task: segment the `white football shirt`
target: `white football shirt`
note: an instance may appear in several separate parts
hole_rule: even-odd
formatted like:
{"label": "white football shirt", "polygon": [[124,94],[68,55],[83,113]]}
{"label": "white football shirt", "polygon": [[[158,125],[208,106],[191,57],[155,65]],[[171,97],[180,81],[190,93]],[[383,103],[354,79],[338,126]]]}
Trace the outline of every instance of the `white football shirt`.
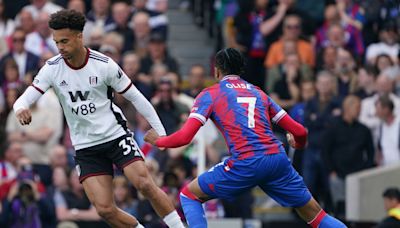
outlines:
{"label": "white football shirt", "polygon": [[59,55],[55,56],[47,61],[41,69],[32,84],[39,92],[43,93],[52,86],[60,102],[70,130],[72,142],[76,150],[85,148],[113,140],[127,133],[126,120],[121,110],[112,102],[113,90],[120,93],[124,93],[133,85],[131,81],[115,62],[110,58],[100,53],[90,49],[86,49],[88,50],[85,63],[81,67],[75,68],[72,66]]}

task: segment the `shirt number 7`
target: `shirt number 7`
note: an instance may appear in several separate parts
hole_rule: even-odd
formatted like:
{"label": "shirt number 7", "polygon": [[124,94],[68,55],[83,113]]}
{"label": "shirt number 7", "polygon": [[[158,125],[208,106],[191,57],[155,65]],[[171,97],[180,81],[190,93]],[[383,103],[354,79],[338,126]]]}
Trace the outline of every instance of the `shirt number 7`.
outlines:
{"label": "shirt number 7", "polygon": [[237,97],[237,103],[243,103],[248,104],[248,124],[248,128],[254,128],[255,126],[255,121],[254,116],[255,106],[257,98],[255,97]]}

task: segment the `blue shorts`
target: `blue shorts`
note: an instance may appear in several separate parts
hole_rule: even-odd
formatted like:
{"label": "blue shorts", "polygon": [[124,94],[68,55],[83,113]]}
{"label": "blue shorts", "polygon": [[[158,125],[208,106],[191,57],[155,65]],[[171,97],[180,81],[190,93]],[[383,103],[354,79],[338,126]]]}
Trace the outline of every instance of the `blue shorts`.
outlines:
{"label": "blue shorts", "polygon": [[230,158],[216,165],[206,172],[200,175],[198,179],[200,187],[204,193],[213,198],[219,198],[228,200],[232,200],[239,194],[256,186],[258,186],[267,194],[281,205],[285,207],[300,207],[305,205],[312,197],[302,178],[295,170],[284,152],[276,154],[266,155],[258,155],[254,157],[243,160],[238,160]]}

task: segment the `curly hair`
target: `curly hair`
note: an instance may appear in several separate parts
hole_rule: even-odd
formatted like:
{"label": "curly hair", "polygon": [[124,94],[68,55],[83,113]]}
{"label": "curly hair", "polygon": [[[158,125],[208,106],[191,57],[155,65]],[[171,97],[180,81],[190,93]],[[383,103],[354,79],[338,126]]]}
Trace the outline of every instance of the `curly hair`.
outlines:
{"label": "curly hair", "polygon": [[216,55],[215,60],[215,64],[218,69],[225,75],[240,75],[244,73],[245,61],[245,60],[241,52],[233,48],[227,48],[219,51]]}
{"label": "curly hair", "polygon": [[52,14],[51,14],[50,18],[49,23],[48,22],[50,28],[56,30],[65,29],[69,29],[78,31],[82,32],[86,21],[85,16],[81,13],[74,10],[61,10],[57,12]]}

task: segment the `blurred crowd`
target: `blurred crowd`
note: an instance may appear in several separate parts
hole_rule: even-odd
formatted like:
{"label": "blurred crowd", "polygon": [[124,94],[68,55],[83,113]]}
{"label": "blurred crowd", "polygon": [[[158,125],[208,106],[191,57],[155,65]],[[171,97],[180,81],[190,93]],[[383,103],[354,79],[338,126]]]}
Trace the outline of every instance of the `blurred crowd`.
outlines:
{"label": "blurred crowd", "polygon": [[[306,0],[210,0],[204,1],[182,0],[179,7],[183,10],[193,10],[196,17],[195,5],[206,4],[213,7],[202,7],[203,15],[211,15],[219,47],[233,47],[241,50],[247,58],[247,69],[244,78],[265,91],[297,121],[305,125],[309,132],[308,147],[302,152],[288,148],[289,157],[311,191],[327,210],[342,219],[345,212],[345,176],[370,167],[400,164],[400,75],[399,56],[400,6],[396,0]],[[198,64],[191,66],[189,72],[181,72],[178,61],[168,52],[168,0],[28,0],[10,1],[0,0],[0,139],[2,146],[0,168],[0,227],[11,227],[76,227],[105,226],[85,195],[74,168],[74,151],[60,105],[53,91],[49,90],[32,108],[33,122],[28,126],[21,127],[12,112],[13,103],[32,82],[39,69],[51,57],[58,53],[47,24],[50,14],[64,8],[80,11],[88,17],[84,32],[84,43],[88,47],[106,54],[119,64],[135,85],[153,104],[168,134],[173,133],[186,119],[196,96],[208,85],[213,83],[211,67]],[[208,121],[189,146],[161,151],[142,141],[150,126],[128,101],[116,94],[113,100],[123,111],[141,149],[146,156],[146,163],[156,182],[168,194],[179,209],[179,190],[197,174],[198,151],[205,147],[208,166],[218,163],[227,153],[215,126]],[[129,184],[120,171],[115,169],[114,194],[117,205],[140,220],[147,227],[162,227],[162,223],[148,202]],[[234,202],[210,201],[205,205],[207,217],[252,217],[253,194],[245,193]],[[275,126],[275,134],[286,145],[285,132]]]}

